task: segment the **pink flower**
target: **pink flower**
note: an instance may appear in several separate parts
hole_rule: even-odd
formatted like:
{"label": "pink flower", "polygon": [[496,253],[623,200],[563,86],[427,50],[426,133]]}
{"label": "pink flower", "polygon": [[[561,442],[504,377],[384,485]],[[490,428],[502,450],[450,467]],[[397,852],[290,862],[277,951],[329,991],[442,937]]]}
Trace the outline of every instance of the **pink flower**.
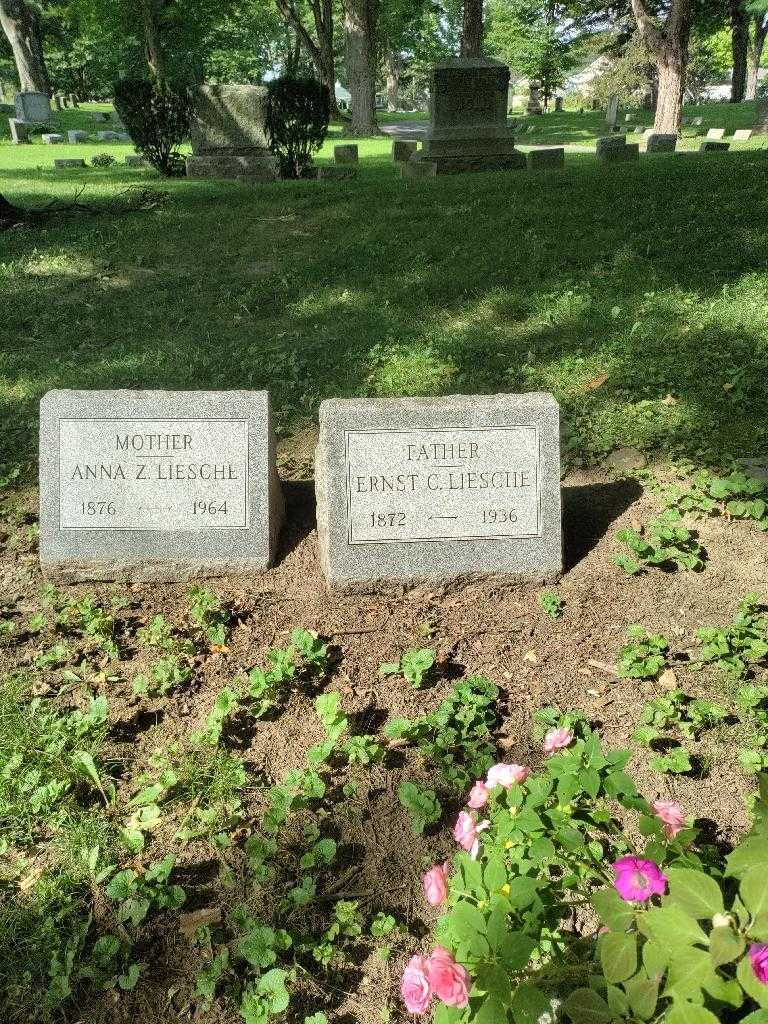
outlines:
{"label": "pink flower", "polygon": [[472,860],[476,860],[479,850],[479,841],[477,837],[478,833],[489,827],[491,823],[487,820],[477,823],[469,813],[461,811],[454,826],[453,835],[458,844],[469,853]]}
{"label": "pink flower", "polygon": [[749,956],[753,972],[758,981],[764,984],[768,984],[768,945],[764,944],[753,944],[750,945]]}
{"label": "pink flower", "polygon": [[656,817],[660,819],[664,824],[664,831],[669,839],[674,839],[679,832],[685,827],[686,821],[686,817],[679,803],[672,801],[655,800],[652,804],[652,808]]}
{"label": "pink flower", "polygon": [[614,885],[620,896],[626,901],[646,901],[654,894],[663,895],[666,889],[667,878],[654,861],[629,856],[618,859],[612,866],[616,876]]}
{"label": "pink flower", "polygon": [[409,1012],[419,1015],[424,1015],[428,1010],[431,1003],[432,997],[428,973],[430,966],[428,961],[424,956],[414,955],[408,963],[404,971],[401,984],[401,995]]}
{"label": "pink flower", "polygon": [[513,785],[525,782],[531,772],[528,768],[515,764],[499,763],[490,768],[487,775],[487,785],[490,789],[496,786],[501,786],[508,789]]}
{"label": "pink flower", "polygon": [[439,906],[445,901],[447,893],[446,886],[446,880],[450,870],[449,863],[446,862],[442,865],[437,865],[430,869],[423,877],[423,887],[426,900],[429,905],[434,906]]}
{"label": "pink flower", "polygon": [[544,753],[548,756],[551,756],[558,751],[568,747],[573,741],[574,735],[572,730],[565,728],[556,728],[548,731],[544,737],[543,746]]}
{"label": "pink flower", "polygon": [[483,781],[477,780],[471,790],[467,803],[470,808],[476,809],[480,809],[486,804],[489,794],[489,789]]}
{"label": "pink flower", "polygon": [[436,946],[428,961],[428,974],[429,982],[432,992],[446,1005],[464,1009],[468,1004],[470,978],[465,968],[456,962],[450,952],[442,946]]}

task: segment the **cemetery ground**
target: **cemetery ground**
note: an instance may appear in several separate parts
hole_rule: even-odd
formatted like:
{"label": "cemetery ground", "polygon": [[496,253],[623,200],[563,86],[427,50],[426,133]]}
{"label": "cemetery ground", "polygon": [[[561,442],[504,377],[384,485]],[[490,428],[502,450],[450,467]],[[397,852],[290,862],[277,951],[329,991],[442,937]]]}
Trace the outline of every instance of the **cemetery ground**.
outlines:
{"label": "cemetery ground", "polygon": [[[436,913],[424,905],[420,875],[455,851],[449,829],[467,794],[452,781],[487,757],[539,767],[545,760],[531,734],[537,710],[580,711],[598,726],[608,749],[632,748],[629,770],[647,798],[677,799],[711,839],[728,844],[742,835],[763,747],[743,686],[767,686],[765,656],[740,669],[744,636],[728,626],[749,592],[766,599],[766,517],[760,491],[731,472],[764,467],[768,454],[768,187],[767,155],[756,146],[722,156],[658,157],[603,169],[589,155],[569,156],[565,169],[402,182],[386,157],[390,140],[369,140],[355,180],[248,185],[161,181],[148,171],[121,168],[65,173],[36,167],[87,147],[0,147],[0,191],[19,206],[70,198],[84,183],[93,202],[140,182],[168,193],[158,209],[121,216],[69,215],[0,234],[0,546],[0,851],[0,997],[4,1022],[28,1024],[56,1005],[74,1021],[233,1023],[241,1018],[238,988],[273,966],[293,969],[289,1021],[405,1021],[398,990],[403,963],[429,942]],[[563,410],[565,573],[559,585],[447,584],[328,596],[317,566],[311,483],[316,410],[323,397],[551,390]],[[36,403],[51,388],[270,389],[281,439],[278,458],[289,510],[276,567],[261,577],[186,585],[45,586],[37,568]],[[681,510],[691,536],[659,566],[632,575],[612,560],[628,550],[618,533],[647,528],[666,509]],[[421,743],[391,736],[395,719],[421,719],[443,707]],[[421,649],[436,657],[420,680],[418,657],[383,676],[380,667]],[[702,661],[704,627],[715,627],[728,656]],[[627,639],[631,623],[666,640]],[[725,486],[694,475],[704,466],[729,479]],[[759,608],[746,613],[758,633],[766,624]],[[661,735],[635,735],[645,716]],[[445,735],[450,759],[435,753]]]}

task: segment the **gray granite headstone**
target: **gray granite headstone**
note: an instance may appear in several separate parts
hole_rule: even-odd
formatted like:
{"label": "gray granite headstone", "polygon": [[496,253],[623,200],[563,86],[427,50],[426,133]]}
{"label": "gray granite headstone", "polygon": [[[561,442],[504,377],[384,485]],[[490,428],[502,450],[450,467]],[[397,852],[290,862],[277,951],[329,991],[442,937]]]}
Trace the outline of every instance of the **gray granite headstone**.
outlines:
{"label": "gray granite headstone", "polygon": [[85,160],[81,158],[65,158],[54,160],[54,165],[56,169],[62,169],[85,168],[86,166]]}
{"label": "gray granite headstone", "polygon": [[88,580],[173,581],[219,575],[236,575],[265,569],[272,561],[283,514],[281,491],[276,469],[268,392],[72,391],[48,391],[40,405],[40,555],[42,570],[49,576],[69,582]]}
{"label": "gray granite headstone", "polygon": [[564,167],[565,161],[565,154],[564,147],[546,147],[548,148],[534,149],[530,150],[527,155],[528,165],[530,169],[550,168],[560,168]]}
{"label": "gray granite headstone", "polygon": [[412,140],[394,139],[392,143],[392,158],[395,163],[408,161],[411,155],[418,151],[418,142]]}
{"label": "gray granite headstone", "polygon": [[41,138],[43,143],[49,145],[59,144],[65,141],[64,135],[57,133],[42,133]]}
{"label": "gray granite headstone", "polygon": [[15,98],[16,117],[20,120],[35,123],[45,123],[50,121],[52,116],[50,98],[44,93],[32,91],[18,92]]}
{"label": "gray granite headstone", "polygon": [[621,162],[637,160],[639,156],[639,143],[627,144],[625,135],[614,135],[598,138],[596,144],[596,154],[599,160],[606,162]]}
{"label": "gray granite headstone", "polygon": [[321,564],[330,585],[341,589],[373,581],[415,581],[498,575],[516,579],[552,580],[562,572],[560,495],[559,408],[550,393],[411,399],[340,399],[323,402],[320,411],[320,435],[316,458],[317,523]]}
{"label": "gray granite headstone", "polygon": [[334,160],[336,164],[340,164],[357,163],[359,158],[358,153],[358,146],[355,144],[334,145]]}
{"label": "gray granite headstone", "polygon": [[249,179],[255,181],[273,180],[277,174],[277,160],[270,152],[266,125],[267,115],[267,88],[260,86],[232,84],[200,86],[196,91],[191,128],[192,154],[186,158],[187,177],[192,178],[210,178]]}
{"label": "gray granite headstone", "polygon": [[30,125],[15,118],[9,118],[9,124],[12,142],[16,144],[30,143]]}
{"label": "gray granite headstone", "polygon": [[677,135],[673,133],[659,133],[653,132],[647,135],[646,153],[666,153],[675,152],[677,141]]}
{"label": "gray granite headstone", "polygon": [[614,94],[609,97],[606,112],[606,124],[611,127],[617,123],[619,103],[619,95]]}
{"label": "gray granite headstone", "polygon": [[80,130],[69,130],[67,133],[68,142],[72,144],[86,143],[89,139],[89,135],[87,132]]}
{"label": "gray granite headstone", "polygon": [[724,152],[729,150],[730,146],[729,142],[713,140],[709,140],[702,142],[699,148],[699,152]]}

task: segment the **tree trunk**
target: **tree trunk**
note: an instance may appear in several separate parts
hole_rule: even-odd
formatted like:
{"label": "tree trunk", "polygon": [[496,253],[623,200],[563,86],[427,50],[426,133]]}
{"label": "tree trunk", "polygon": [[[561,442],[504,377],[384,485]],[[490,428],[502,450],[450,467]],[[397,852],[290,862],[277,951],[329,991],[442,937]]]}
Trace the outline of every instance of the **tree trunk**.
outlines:
{"label": "tree trunk", "polygon": [[312,0],[311,5],[317,38],[317,42],[310,36],[295,5],[292,0],[276,0],[277,6],[286,24],[293,28],[312,61],[318,78],[329,90],[330,114],[331,120],[339,120],[339,112],[335,94],[335,78],[333,7],[333,0]]}
{"label": "tree trunk", "polygon": [[743,96],[747,100],[755,100],[757,96],[759,70],[761,65],[762,56],[768,34],[768,13],[763,14],[755,14],[752,19],[752,37],[749,43],[745,91]]}
{"label": "tree trunk", "polygon": [[462,57],[473,58],[482,56],[483,28],[483,0],[464,0],[463,15],[463,20],[460,52]]}
{"label": "tree trunk", "polygon": [[40,19],[37,11],[22,0],[0,0],[0,24],[10,44],[18,73],[21,90],[41,92],[50,95],[50,82],[43,51]]}
{"label": "tree trunk", "polygon": [[387,107],[388,111],[393,112],[398,110],[399,104],[399,86],[402,69],[401,63],[399,57],[391,51],[388,51],[386,58],[386,73]]}
{"label": "tree trunk", "polygon": [[349,134],[363,136],[378,135],[375,106],[376,48],[376,34],[378,15],[378,0],[346,0],[344,22],[346,63],[349,90],[351,95],[352,120]]}
{"label": "tree trunk", "polygon": [[659,27],[645,5],[645,0],[632,0],[632,7],[637,21],[639,34],[655,58],[658,71],[658,94],[654,124],[655,131],[662,133],[678,134],[680,128],[684,93],[691,19],[690,0],[673,0],[663,27]]}
{"label": "tree trunk", "polygon": [[745,85],[747,69],[747,54],[749,30],[749,20],[743,5],[743,0],[730,0],[729,7],[731,26],[731,40],[733,73],[732,77],[730,102],[735,103],[740,102],[744,99]]}
{"label": "tree trunk", "polygon": [[158,85],[162,85],[165,79],[165,58],[162,43],[157,0],[141,0],[141,13],[143,26],[145,58],[152,76]]}

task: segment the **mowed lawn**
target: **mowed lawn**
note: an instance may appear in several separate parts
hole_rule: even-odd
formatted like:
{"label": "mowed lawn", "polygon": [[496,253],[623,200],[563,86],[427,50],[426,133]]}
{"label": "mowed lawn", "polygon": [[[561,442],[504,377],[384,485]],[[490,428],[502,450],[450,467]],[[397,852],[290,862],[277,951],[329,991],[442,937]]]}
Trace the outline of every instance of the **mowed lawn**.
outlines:
{"label": "mowed lawn", "polygon": [[[0,235],[0,474],[20,463],[24,475],[34,469],[39,397],[50,388],[270,388],[280,431],[286,433],[314,418],[321,399],[334,396],[550,390],[563,406],[566,451],[575,459],[594,460],[620,444],[717,465],[768,451],[768,156],[764,139],[726,154],[642,157],[637,165],[600,166],[590,154],[569,154],[565,171],[500,173],[403,182],[389,158],[389,138],[360,141],[361,166],[353,181],[257,184],[164,181],[148,170],[120,167],[54,172],[53,158],[110,151],[120,160],[133,147],[111,144],[48,147],[0,145],[0,191],[16,203],[42,205],[54,199],[100,202],[135,184],[150,185],[169,193],[162,209],[123,215],[69,215]],[[539,119],[538,140],[549,125],[555,142],[581,118],[597,133],[602,115],[569,113]],[[707,122],[723,125],[735,108],[708,106]],[[63,113],[67,128],[88,121],[88,110]],[[320,158],[332,156],[333,135]]]}

